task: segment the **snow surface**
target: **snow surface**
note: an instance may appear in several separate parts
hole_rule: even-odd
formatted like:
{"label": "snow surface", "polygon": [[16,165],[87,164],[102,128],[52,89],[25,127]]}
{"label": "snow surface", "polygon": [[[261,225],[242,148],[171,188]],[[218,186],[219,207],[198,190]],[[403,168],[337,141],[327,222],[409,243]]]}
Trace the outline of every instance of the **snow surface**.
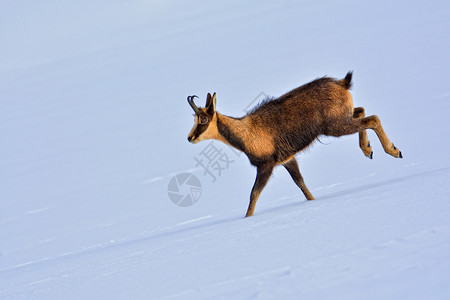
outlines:
{"label": "snow surface", "polygon": [[[450,6],[447,1],[308,2],[304,1],[143,1],[35,1],[27,0],[2,2],[0,21],[0,299],[419,299],[450,299],[450,147],[448,115],[450,108]],[[193,122],[192,111],[186,102],[186,95],[198,94],[202,105],[207,92],[217,92],[219,112],[238,117],[262,93],[276,96],[322,75],[343,77],[348,70],[354,70],[354,106],[364,106],[367,113],[379,115],[389,137],[403,151],[403,161],[385,155],[373,131],[368,133],[375,153],[372,162],[359,149],[357,135],[336,139],[326,138],[298,156],[304,179],[317,200],[307,202],[284,169],[278,168],[260,198],[253,217],[243,219],[255,173],[244,154],[240,156],[218,141],[212,144],[233,161],[214,182],[195,162],[209,142],[192,145],[185,140]],[[167,190],[170,179],[179,172],[192,172],[202,182],[202,194],[197,204],[183,209],[169,201]]]}

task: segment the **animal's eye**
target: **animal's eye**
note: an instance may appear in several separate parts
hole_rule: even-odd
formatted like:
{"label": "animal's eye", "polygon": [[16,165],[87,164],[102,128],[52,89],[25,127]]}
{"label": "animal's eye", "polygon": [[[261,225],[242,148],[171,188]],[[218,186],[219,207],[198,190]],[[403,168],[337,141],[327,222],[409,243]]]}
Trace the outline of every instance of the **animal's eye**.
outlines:
{"label": "animal's eye", "polygon": [[201,117],[200,119],[200,123],[202,124],[206,124],[208,121],[209,120],[205,117]]}

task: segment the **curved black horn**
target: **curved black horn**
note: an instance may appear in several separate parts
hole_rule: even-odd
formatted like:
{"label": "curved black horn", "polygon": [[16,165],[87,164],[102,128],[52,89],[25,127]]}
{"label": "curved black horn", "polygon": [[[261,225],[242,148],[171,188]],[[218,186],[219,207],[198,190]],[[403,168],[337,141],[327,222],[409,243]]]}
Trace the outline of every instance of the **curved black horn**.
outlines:
{"label": "curved black horn", "polygon": [[191,95],[193,96],[188,96],[187,99],[188,102],[196,114],[197,113],[199,112],[199,109],[195,104],[193,100],[193,98],[197,97],[198,99],[198,96],[196,95]]}

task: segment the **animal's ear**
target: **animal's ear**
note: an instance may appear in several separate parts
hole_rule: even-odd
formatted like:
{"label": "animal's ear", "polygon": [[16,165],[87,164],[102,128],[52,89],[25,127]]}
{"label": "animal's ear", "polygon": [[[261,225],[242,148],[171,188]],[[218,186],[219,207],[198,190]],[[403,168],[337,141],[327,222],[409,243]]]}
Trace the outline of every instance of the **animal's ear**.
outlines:
{"label": "animal's ear", "polygon": [[212,100],[211,94],[209,93],[208,92],[205,106],[205,108],[209,107],[210,104]]}
{"label": "animal's ear", "polygon": [[207,112],[211,116],[215,114],[214,113],[216,109],[216,93],[213,94],[212,99],[211,96],[208,92],[207,105],[206,104]]}

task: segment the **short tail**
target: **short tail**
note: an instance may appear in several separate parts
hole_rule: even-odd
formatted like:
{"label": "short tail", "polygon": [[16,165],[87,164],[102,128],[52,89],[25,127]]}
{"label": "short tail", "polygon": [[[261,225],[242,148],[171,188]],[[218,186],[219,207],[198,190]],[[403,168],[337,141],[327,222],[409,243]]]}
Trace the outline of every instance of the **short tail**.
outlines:
{"label": "short tail", "polygon": [[351,79],[352,81],[352,76],[353,72],[351,71],[350,71],[346,74],[345,78],[337,81],[337,84],[343,87],[348,90],[352,87],[352,84]]}

